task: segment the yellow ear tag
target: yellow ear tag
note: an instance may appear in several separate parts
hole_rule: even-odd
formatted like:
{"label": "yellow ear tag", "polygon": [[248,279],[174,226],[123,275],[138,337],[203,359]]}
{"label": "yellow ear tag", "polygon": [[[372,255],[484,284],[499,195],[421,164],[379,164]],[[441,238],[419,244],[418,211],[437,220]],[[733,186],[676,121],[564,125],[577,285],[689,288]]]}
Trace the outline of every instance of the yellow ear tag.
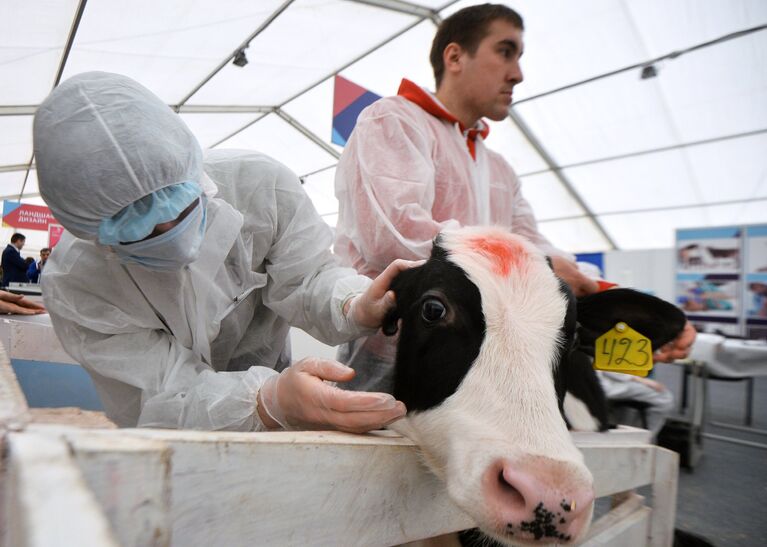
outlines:
{"label": "yellow ear tag", "polygon": [[610,330],[597,338],[595,346],[595,356],[593,365],[595,369],[613,372],[625,373],[645,377],[653,367],[652,353],[653,354],[650,340],[638,332],[629,327],[626,323],[619,322]]}

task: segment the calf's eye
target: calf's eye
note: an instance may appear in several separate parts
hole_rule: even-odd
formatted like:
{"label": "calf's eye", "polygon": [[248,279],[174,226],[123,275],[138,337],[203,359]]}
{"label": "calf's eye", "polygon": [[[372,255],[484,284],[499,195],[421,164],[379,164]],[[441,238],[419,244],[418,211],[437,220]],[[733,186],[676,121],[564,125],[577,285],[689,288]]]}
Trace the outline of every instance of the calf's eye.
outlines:
{"label": "calf's eye", "polygon": [[425,322],[432,323],[440,320],[444,318],[446,314],[446,309],[442,302],[436,299],[432,298],[425,301],[422,306],[421,315]]}

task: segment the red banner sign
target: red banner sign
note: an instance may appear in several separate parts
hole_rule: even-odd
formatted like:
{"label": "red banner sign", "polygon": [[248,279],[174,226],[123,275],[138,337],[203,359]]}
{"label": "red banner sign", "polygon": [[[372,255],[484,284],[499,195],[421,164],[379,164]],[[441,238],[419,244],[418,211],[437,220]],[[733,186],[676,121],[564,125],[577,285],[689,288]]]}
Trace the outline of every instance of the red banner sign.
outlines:
{"label": "red banner sign", "polygon": [[20,229],[48,231],[49,224],[57,224],[57,222],[51,213],[48,207],[43,206],[19,203],[5,200],[3,206],[3,227],[10,227]]}
{"label": "red banner sign", "polygon": [[50,223],[48,227],[48,247],[52,248],[58,243],[61,238],[64,229],[62,225]]}

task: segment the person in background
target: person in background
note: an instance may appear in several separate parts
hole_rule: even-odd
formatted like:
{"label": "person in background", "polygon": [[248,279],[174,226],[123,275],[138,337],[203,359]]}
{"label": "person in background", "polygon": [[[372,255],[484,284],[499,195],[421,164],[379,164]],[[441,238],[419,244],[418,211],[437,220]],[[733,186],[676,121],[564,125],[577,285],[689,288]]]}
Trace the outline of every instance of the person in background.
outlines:
{"label": "person in background", "polygon": [[388,394],[347,392],[327,383],[349,381],[355,371],[334,361],[308,358],[291,365],[289,327],[295,325],[328,344],[336,344],[376,330],[395,301],[388,284],[398,272],[414,264],[402,261],[395,262],[373,281],[339,265],[330,251],[332,231],[320,218],[294,172],[269,157],[252,151],[212,150],[204,154],[192,132],[164,101],[130,78],[100,71],[76,75],[55,88],[36,111],[33,127],[34,150],[41,195],[65,230],[42,275],[42,293],[56,333],[66,351],[90,373],[109,417],[120,426],[252,431],[270,428],[338,429],[357,432],[380,428],[404,415],[405,406]]}
{"label": "person in background", "polygon": [[[27,272],[29,271],[29,269],[35,262],[34,258],[29,256],[24,258],[25,267]],[[28,274],[27,275],[27,282],[29,282]]]}
{"label": "person in background", "polygon": [[10,243],[6,247],[2,254],[1,262],[3,271],[2,286],[7,287],[9,283],[13,282],[24,283],[28,282],[27,275],[27,266],[24,259],[20,253],[25,243],[26,237],[20,233],[14,233],[11,237]]}
{"label": "person in background", "polygon": [[34,260],[28,268],[27,275],[29,282],[34,283],[40,283],[40,276],[47,261],[51,253],[51,249],[46,247],[40,250],[40,260],[36,262]]}
{"label": "person in background", "polygon": [[[433,40],[430,57],[436,84],[435,94],[403,79],[397,96],[380,99],[362,111],[339,161],[335,181],[339,212],[334,250],[345,265],[373,278],[394,258],[421,259],[428,258],[434,237],[441,231],[469,225],[498,225],[525,237],[549,256],[555,272],[579,297],[598,291],[598,284],[578,271],[572,255],[555,248],[539,231],[533,212],[522,193],[520,181],[504,157],[488,149],[483,142],[490,130],[483,117],[500,122],[508,116],[514,89],[524,79],[519,61],[523,53],[523,20],[517,12],[504,5],[484,4],[460,9],[441,23]],[[354,380],[345,386],[356,389],[390,391],[393,387],[394,340],[380,333],[342,345],[337,357],[358,371]]]}
{"label": "person in background", "polygon": [[[647,406],[644,411],[648,429],[652,434],[652,442],[656,442],[658,434],[664,426],[666,419],[674,410],[674,397],[670,390],[663,384],[656,380],[627,374],[601,371],[596,371],[598,378],[607,398],[610,403],[625,401],[642,403]],[[611,419],[617,423],[640,426],[629,413],[630,408],[618,405],[611,405]]]}

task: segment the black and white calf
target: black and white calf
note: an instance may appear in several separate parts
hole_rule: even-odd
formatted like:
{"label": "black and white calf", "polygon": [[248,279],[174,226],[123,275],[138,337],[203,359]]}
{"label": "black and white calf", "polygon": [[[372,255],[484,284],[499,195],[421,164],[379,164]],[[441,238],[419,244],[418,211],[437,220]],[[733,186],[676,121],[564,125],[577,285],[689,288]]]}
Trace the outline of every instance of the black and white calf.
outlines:
{"label": "black and white calf", "polygon": [[[573,543],[583,536],[591,519],[594,495],[591,475],[573,443],[561,413],[567,379],[569,357],[576,346],[576,305],[571,293],[554,275],[544,255],[527,241],[499,229],[467,228],[439,235],[430,258],[423,266],[400,273],[392,287],[397,296],[397,307],[384,324],[386,334],[399,333],[394,395],[408,406],[408,416],[389,427],[417,442],[430,469],[444,480],[452,500],[474,518],[483,532],[504,543]],[[581,330],[588,336],[588,325]]]}

